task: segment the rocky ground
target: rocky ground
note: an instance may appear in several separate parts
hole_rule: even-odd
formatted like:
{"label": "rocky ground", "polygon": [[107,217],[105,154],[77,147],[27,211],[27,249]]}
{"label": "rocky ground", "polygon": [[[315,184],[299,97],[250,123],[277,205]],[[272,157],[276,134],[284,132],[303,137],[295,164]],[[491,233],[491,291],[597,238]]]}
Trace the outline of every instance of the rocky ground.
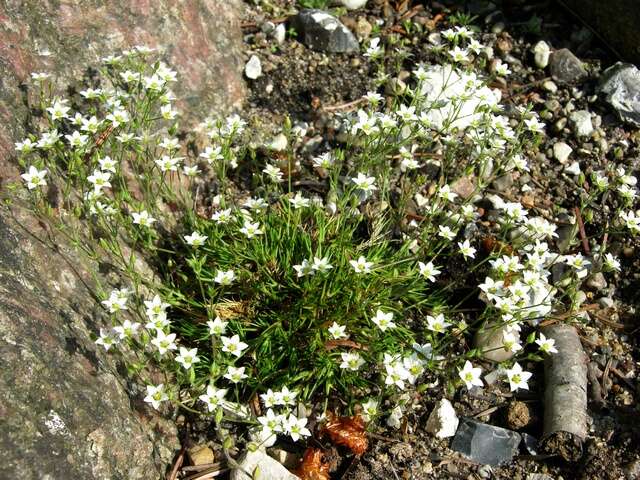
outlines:
{"label": "rocky ground", "polygon": [[[590,363],[589,430],[582,458],[574,464],[539,452],[534,441],[542,435],[543,385],[534,383],[529,393],[513,395],[497,385],[489,385],[481,394],[449,397],[457,414],[520,433],[530,444],[516,449],[514,458],[500,466],[481,465],[455,451],[451,438],[439,439],[427,432],[427,419],[437,401],[447,395],[440,386],[428,389],[418,398],[417,406],[400,429],[377,430],[372,447],[362,458],[340,457],[332,464],[333,478],[376,479],[442,478],[585,479],[631,479],[640,477],[640,432],[632,419],[638,418],[637,399],[640,392],[636,377],[639,361],[637,311],[640,305],[639,242],[628,236],[609,247],[623,260],[622,273],[610,278],[595,275],[583,284],[577,326]],[[532,102],[548,126],[545,140],[530,160],[531,172],[500,177],[492,186],[502,197],[519,201],[543,216],[567,223],[558,240],[560,247],[571,229],[568,223],[578,203],[576,184],[581,172],[587,175],[613,162],[637,173],[639,139],[634,122],[623,122],[602,91],[603,71],[618,60],[589,29],[578,23],[571,14],[550,3],[509,2],[502,8],[483,2],[470,2],[464,9],[475,16],[473,24],[481,29],[480,42],[493,47],[495,58],[506,62],[513,73],[503,82],[496,83],[511,106]],[[286,115],[307,131],[300,153],[302,159],[324,149],[334,140],[336,115],[356,108],[360,96],[377,86],[373,67],[359,51],[336,53],[309,49],[310,40],[298,28],[293,36],[290,19],[297,6],[293,1],[280,0],[258,7],[248,4],[243,17],[247,80],[250,90],[246,112],[265,135],[255,142],[273,143]],[[431,61],[425,45],[438,44],[440,30],[450,27],[451,16],[462,9],[461,2],[423,2],[370,0],[365,8],[353,11],[339,10],[340,20],[362,42],[376,35],[393,35],[404,41],[400,53],[387,57],[387,68],[400,86],[415,63]],[[605,241],[601,230],[609,219],[603,210],[584,234]],[[535,367],[542,379],[542,365]],[[504,454],[511,458],[506,445]]]}

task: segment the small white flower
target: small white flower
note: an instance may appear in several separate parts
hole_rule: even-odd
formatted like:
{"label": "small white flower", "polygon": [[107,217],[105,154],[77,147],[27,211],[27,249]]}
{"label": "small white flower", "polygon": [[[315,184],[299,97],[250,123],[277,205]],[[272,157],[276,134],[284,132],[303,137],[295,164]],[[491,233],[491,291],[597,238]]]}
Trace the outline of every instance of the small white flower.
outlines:
{"label": "small white flower", "polygon": [[190,245],[197,248],[198,247],[204,245],[205,241],[207,240],[208,236],[200,234],[199,232],[195,231],[190,235],[183,236],[188,245]]}
{"label": "small white flower", "polygon": [[332,338],[338,340],[336,339],[348,338],[348,335],[346,335],[346,326],[337,324],[338,323],[334,321],[332,325],[328,328],[328,331]]}
{"label": "small white flower", "polygon": [[130,338],[134,337],[137,333],[140,327],[140,323],[136,322],[132,322],[127,319],[120,326],[116,326],[113,330],[117,333],[120,339]]}
{"label": "small white flower", "polygon": [[94,170],[92,174],[86,178],[93,186],[96,192],[101,190],[104,188],[110,188],[111,186],[110,180],[111,176],[111,173],[106,171]]}
{"label": "small white flower", "polygon": [[544,123],[540,122],[537,117],[532,117],[528,119],[523,120],[528,130],[534,133],[543,133],[544,131]]}
{"label": "small white flower", "polygon": [[37,147],[37,143],[28,138],[27,138],[23,140],[23,141],[15,143],[15,147],[16,151],[18,151],[24,154],[27,154],[31,152]]}
{"label": "small white flower", "polygon": [[294,208],[294,209],[298,209],[302,208],[309,207],[311,203],[310,199],[306,198],[304,198],[300,192],[297,192],[295,196],[293,198],[289,198],[289,201]]}
{"label": "small white flower", "polygon": [[110,333],[110,332],[104,329],[100,329],[100,336],[96,339],[95,343],[104,347],[105,351],[108,351],[112,346],[116,344],[116,341]]}
{"label": "small white flower", "polygon": [[211,217],[211,219],[217,223],[218,224],[225,224],[232,220],[231,210],[229,209],[225,209],[223,210],[219,210],[213,213]]}
{"label": "small white flower", "polygon": [[358,353],[354,352],[344,352],[340,353],[342,361],[339,368],[343,369],[347,369],[351,371],[357,371],[360,367],[366,363],[364,359]]}
{"label": "small white flower", "polygon": [[180,351],[179,355],[175,357],[176,362],[180,363],[186,370],[190,369],[194,363],[199,363],[200,359],[197,355],[198,348],[188,349],[184,347],[180,347]]}
{"label": "small white flower", "polygon": [[367,176],[363,173],[359,173],[356,177],[351,178],[352,182],[360,189],[364,191],[367,194],[371,193],[377,189],[375,182],[375,178]]}
{"label": "small white flower", "polygon": [[129,123],[130,118],[128,112],[125,110],[120,109],[116,109],[111,113],[106,116],[106,119],[111,122],[114,128],[116,128],[123,124]]}
{"label": "small white flower", "polygon": [[278,405],[278,394],[273,392],[270,388],[266,393],[262,394],[260,394],[260,397],[263,401],[265,408],[269,408]]}
{"label": "small white flower", "polygon": [[239,358],[244,350],[248,347],[248,344],[241,341],[238,335],[233,335],[232,337],[228,337],[222,336],[221,340],[223,344],[222,351],[229,353]]}
{"label": "small white flower", "polygon": [[81,133],[75,130],[71,135],[65,135],[65,137],[71,146],[77,148],[84,146],[88,140],[88,136]]}
{"label": "small white flower", "polygon": [[467,63],[470,59],[468,50],[456,46],[448,52],[453,61],[457,63]]}
{"label": "small white flower", "polygon": [[334,267],[329,263],[328,257],[318,258],[320,257],[314,257],[313,263],[310,267],[315,271],[321,273],[325,273]]}
{"label": "small white flower", "polygon": [[611,271],[620,271],[621,269],[620,261],[614,256],[610,253],[606,253],[604,257],[603,263],[606,268]]}
{"label": "small white flower", "polygon": [[504,350],[515,353],[522,349],[521,345],[513,332],[503,331],[503,346]]}
{"label": "small white flower", "polygon": [[64,118],[68,118],[68,112],[71,110],[70,107],[66,106],[67,100],[56,99],[52,105],[52,106],[46,109],[49,113],[53,122]]}
{"label": "small white flower", "polygon": [[176,337],[175,333],[166,334],[163,330],[156,330],[156,337],[151,340],[151,344],[153,344],[158,349],[158,353],[162,356],[167,352],[171,350],[175,350],[178,348],[175,342]]}
{"label": "small white flower", "polygon": [[294,442],[297,442],[300,438],[309,436],[312,434],[306,426],[308,419],[306,418],[298,418],[294,415],[290,414],[286,421],[283,424],[283,429],[285,433],[289,435]]}
{"label": "small white flower", "polygon": [[227,392],[227,389],[218,389],[213,385],[209,384],[206,389],[206,393],[199,396],[199,399],[206,404],[208,411],[211,412],[221,405]]}
{"label": "small white flower", "polygon": [[546,338],[544,334],[540,333],[539,338],[534,341],[538,346],[540,351],[547,354],[558,353],[558,351],[555,347],[555,340],[551,338]]}
{"label": "small white flower", "polygon": [[478,367],[473,367],[470,361],[466,361],[463,368],[458,371],[459,376],[464,382],[466,386],[469,390],[475,386],[482,386],[483,383],[480,377],[482,369]]}
{"label": "small white flower", "polygon": [[330,152],[326,152],[313,159],[313,163],[314,167],[318,168],[329,169],[333,165],[334,159]]}
{"label": "small white flower", "polygon": [[231,284],[234,280],[236,278],[233,270],[229,270],[225,271],[221,270],[218,270],[215,277],[214,276],[214,281],[219,284],[226,286]]}
{"label": "small white flower", "polygon": [[236,384],[242,381],[244,379],[249,377],[245,373],[245,367],[240,367],[228,366],[227,373],[223,376],[233,383]]}
{"label": "small white flower", "polygon": [[475,258],[476,249],[470,245],[470,244],[469,240],[465,240],[464,242],[458,242],[458,244],[461,254],[466,258]]}
{"label": "small white flower", "polygon": [[291,391],[285,386],[278,392],[276,392],[276,405],[289,405],[294,406],[296,403],[296,398],[299,392],[295,391]]}
{"label": "small white flower", "polygon": [[157,220],[151,216],[146,210],[139,212],[132,212],[133,222],[134,224],[138,224],[143,226],[149,227]]}
{"label": "small white flower", "polygon": [[451,326],[451,323],[447,322],[443,314],[442,313],[435,316],[427,315],[426,319],[427,321],[427,328],[432,331],[438,333],[443,333],[447,327]]}
{"label": "small white flower", "polygon": [[447,226],[439,225],[438,228],[439,229],[438,236],[439,236],[449,241],[451,241],[456,237],[457,233],[458,232],[454,232],[451,228]]}
{"label": "small white flower", "polygon": [[357,260],[353,260],[349,261],[356,273],[371,273],[371,267],[373,266],[373,262],[368,262],[364,256],[360,256]]}
{"label": "small white flower", "polygon": [[278,183],[282,181],[283,177],[283,172],[277,167],[273,165],[269,164],[267,164],[265,168],[262,171],[269,177],[272,182]]}
{"label": "small white flower", "polygon": [[501,61],[499,59],[494,69],[495,73],[500,76],[507,76],[512,73],[507,64],[506,64]]}
{"label": "small white flower", "polygon": [[370,398],[362,404],[362,417],[365,422],[369,422],[377,416],[378,412],[378,401]]}
{"label": "small white flower", "polygon": [[532,374],[531,372],[523,371],[521,366],[516,362],[512,368],[506,370],[506,374],[510,385],[510,390],[513,391],[520,389],[528,389],[527,381],[531,378]]}
{"label": "small white flower", "polygon": [[157,165],[162,172],[176,171],[180,165],[183,158],[181,157],[171,157],[167,155],[163,155],[160,159],[154,161],[156,165]]}
{"label": "small white flower", "polygon": [[209,334],[212,335],[219,336],[225,333],[226,327],[228,324],[228,322],[222,320],[220,317],[216,316],[216,317],[213,321],[211,320],[207,321],[207,325],[209,329]]}
{"label": "small white flower", "polygon": [[47,184],[45,177],[47,174],[47,170],[38,170],[35,166],[30,166],[28,171],[21,176],[26,183],[29,190],[32,190],[40,186],[46,186]]}
{"label": "small white flower", "polygon": [[431,282],[435,282],[435,277],[441,273],[441,272],[431,261],[427,263],[418,262],[419,269],[421,277],[422,276]]}
{"label": "small white flower", "polygon": [[158,409],[161,403],[168,400],[168,396],[164,389],[164,384],[160,384],[156,386],[151,385],[147,385],[147,394],[144,400],[147,403],[151,403],[154,409]]}
{"label": "small white flower", "polygon": [[312,275],[315,273],[309,261],[305,259],[302,263],[298,265],[294,265],[293,267],[297,274],[298,279],[307,275]]}
{"label": "small white flower", "polygon": [[458,196],[456,193],[452,191],[450,186],[448,185],[443,185],[439,190],[437,194],[439,198],[443,199],[449,202],[453,202],[457,197]]}
{"label": "small white flower", "polygon": [[383,332],[390,328],[395,328],[396,324],[392,321],[394,316],[393,312],[386,313],[379,309],[378,309],[375,316],[371,319],[373,323],[375,323]]}
{"label": "small white flower", "polygon": [[98,160],[99,165],[101,170],[107,172],[115,173],[116,169],[116,163],[110,156],[106,156]]}
{"label": "small white flower", "polygon": [[251,239],[255,236],[263,234],[263,232],[260,227],[260,224],[256,222],[255,223],[248,220],[245,220],[243,227],[239,231],[248,237],[247,238]]}
{"label": "small white flower", "polygon": [[178,114],[178,111],[173,109],[171,105],[172,104],[166,104],[161,106],[160,111],[162,118],[166,119],[167,120],[172,120],[176,118]]}

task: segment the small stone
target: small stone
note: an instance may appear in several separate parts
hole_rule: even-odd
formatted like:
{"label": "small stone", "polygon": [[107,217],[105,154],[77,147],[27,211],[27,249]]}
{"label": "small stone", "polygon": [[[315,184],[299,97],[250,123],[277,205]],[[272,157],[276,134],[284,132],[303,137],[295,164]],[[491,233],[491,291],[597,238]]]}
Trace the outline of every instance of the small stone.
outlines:
{"label": "small stone", "polygon": [[262,65],[260,59],[256,55],[252,55],[247,63],[246,63],[244,71],[247,78],[254,80],[262,76]]}
{"label": "small stone", "polygon": [[556,93],[558,89],[557,85],[552,81],[551,80],[547,80],[542,83],[542,87],[547,91],[551,93]]}
{"label": "small stone", "polygon": [[612,298],[606,297],[602,297],[597,300],[598,305],[602,308],[606,309],[610,308],[614,308],[615,304],[614,300]]}
{"label": "small stone", "polygon": [[556,480],[551,476],[547,474],[541,473],[531,473],[527,475],[526,480]]}
{"label": "small stone", "polygon": [[492,184],[495,189],[500,192],[505,192],[510,189],[513,185],[513,177],[509,171],[508,173],[502,175],[494,180]]}
{"label": "small stone", "polygon": [[593,290],[598,291],[604,290],[607,286],[607,282],[602,272],[597,272],[591,275],[590,275],[586,282],[586,286]]}
{"label": "small stone", "polygon": [[[502,362],[510,359],[514,356],[513,352],[504,348],[504,335],[507,331],[507,325],[495,322],[481,327],[476,333],[474,340],[474,344],[475,348],[479,349],[483,359],[498,362]],[[516,340],[519,341],[519,332],[513,331]]]}
{"label": "small stone", "polygon": [[355,10],[361,8],[362,8],[366,5],[368,0],[339,0],[339,3],[345,7],[349,10]]}
{"label": "small stone", "polygon": [[493,474],[493,470],[491,466],[487,465],[482,465],[478,470],[478,476],[483,479],[488,479],[492,478]]}
{"label": "small stone", "polygon": [[284,466],[261,450],[247,451],[238,462],[239,468],[235,468],[231,471],[230,480],[252,480],[256,478],[274,480],[299,480],[299,477],[289,472]]}
{"label": "small stone", "polygon": [[192,465],[201,465],[213,463],[215,459],[214,453],[210,447],[206,445],[199,445],[189,448],[187,452]]}
{"label": "small stone", "polygon": [[291,19],[292,26],[298,33],[298,39],[310,48],[315,50],[333,53],[341,53],[359,51],[360,46],[356,38],[350,30],[335,17],[321,10],[313,9],[304,9]]}
{"label": "small stone", "polygon": [[267,451],[269,455],[283,465],[288,469],[292,469],[296,467],[300,460],[300,456],[294,453],[278,448],[272,448]]}
{"label": "small stone", "polygon": [[546,68],[549,63],[550,54],[551,52],[548,44],[543,41],[539,41],[533,48],[534,57],[534,61],[537,67],[541,69]]}
{"label": "small stone", "polygon": [[557,81],[563,83],[568,83],[579,82],[587,77],[587,73],[581,61],[568,49],[561,49],[554,52],[550,57],[550,69],[552,77]]}
{"label": "small stone", "polygon": [[598,91],[606,95],[606,100],[615,110],[623,121],[636,126],[640,126],[640,70],[631,64],[618,62],[603,72]]}
{"label": "small stone", "polygon": [[518,451],[518,448],[521,441],[521,437],[518,433],[502,428],[482,423],[469,418],[463,418],[460,423],[459,427],[451,444],[451,449],[460,453],[474,462],[496,466],[511,461],[514,456]]}
{"label": "small stone", "polygon": [[458,195],[464,199],[469,199],[474,193],[476,189],[476,185],[472,176],[465,176],[457,179],[451,186],[451,190]]}
{"label": "small stone", "polygon": [[565,128],[568,121],[567,117],[563,117],[554,123],[554,129],[556,132],[560,132]]}
{"label": "small stone", "polygon": [[581,171],[579,163],[576,161],[565,167],[565,172],[571,175],[576,176],[580,175]]}
{"label": "small stone", "polygon": [[355,33],[359,40],[363,40],[368,39],[372,32],[373,28],[371,24],[367,20],[364,16],[358,18],[355,28]]}
{"label": "small stone", "polygon": [[507,424],[512,430],[517,430],[527,427],[531,422],[531,413],[528,404],[513,399],[508,405],[507,412]]}
{"label": "small stone", "polygon": [[570,114],[569,118],[573,125],[574,131],[577,137],[589,137],[593,133],[594,129],[591,119],[591,112],[584,110],[576,110]]}
{"label": "small stone", "polygon": [[285,40],[286,36],[286,28],[284,24],[285,23],[281,23],[277,25],[272,34],[274,39],[275,39],[278,44],[282,44]]}
{"label": "small stone", "polygon": [[426,428],[427,432],[431,433],[439,438],[446,438],[454,436],[458,427],[459,421],[455,411],[450,401],[444,398],[437,402],[427,421]]}
{"label": "small stone", "polygon": [[569,145],[564,142],[558,142],[553,145],[553,155],[556,160],[561,164],[565,164],[573,150]]}

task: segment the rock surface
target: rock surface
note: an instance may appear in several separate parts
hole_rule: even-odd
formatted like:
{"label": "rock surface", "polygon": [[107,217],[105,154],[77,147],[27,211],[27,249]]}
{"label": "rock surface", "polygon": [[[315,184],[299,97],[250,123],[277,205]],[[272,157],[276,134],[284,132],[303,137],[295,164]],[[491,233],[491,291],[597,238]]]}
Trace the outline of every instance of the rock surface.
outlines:
{"label": "rock surface", "polygon": [[31,86],[29,79],[32,72],[46,71],[52,74],[60,91],[67,89],[70,79],[81,78],[89,67],[98,65],[99,59],[139,44],[159,49],[161,58],[179,72],[179,80],[175,86],[178,107],[192,114],[200,120],[214,108],[218,111],[229,109],[239,105],[244,97],[244,84],[242,78],[242,35],[239,25],[240,0],[217,1],[213,0],[163,0],[134,2],[113,0],[51,2],[44,0],[31,0],[27,2],[0,2],[0,122],[0,158],[13,155],[13,142],[24,138],[24,126],[29,120],[29,110],[26,106],[23,85]]}
{"label": "rock surface", "polygon": [[[480,350],[482,357],[486,360],[497,362],[502,362],[510,359],[514,356],[513,352],[504,348],[504,334],[509,332],[506,324],[492,323],[479,328],[474,338],[474,346]],[[519,342],[519,332],[513,331],[515,337]]]}
{"label": "rock surface", "polygon": [[427,421],[426,430],[439,438],[447,438],[455,435],[459,422],[458,418],[451,402],[445,398],[444,398],[437,402]]}
{"label": "rock surface", "polygon": [[230,476],[230,480],[251,480],[256,478],[274,480],[299,480],[299,477],[289,472],[285,467],[261,450],[249,451],[238,461],[240,468],[232,470]]}
{"label": "rock surface", "polygon": [[607,102],[614,108],[622,120],[636,126],[640,126],[640,71],[633,65],[618,62],[603,73],[599,89],[601,93],[605,94]]}
{"label": "rock surface", "polygon": [[565,48],[556,51],[551,54],[549,67],[552,77],[557,81],[563,83],[575,83],[585,79],[587,75],[587,73],[581,61],[569,50]]}
{"label": "rock surface", "polygon": [[358,51],[360,47],[358,41],[351,31],[347,28],[335,17],[321,10],[311,9],[303,10],[291,19],[291,24],[298,34],[298,39],[307,46],[315,50],[333,53],[341,53]]}
{"label": "rock surface", "polygon": [[518,433],[505,429],[488,425],[469,418],[463,418],[460,423],[459,427],[451,445],[451,449],[461,453],[474,462],[491,465],[499,465],[509,462],[518,451],[518,448],[521,441],[521,437]]}

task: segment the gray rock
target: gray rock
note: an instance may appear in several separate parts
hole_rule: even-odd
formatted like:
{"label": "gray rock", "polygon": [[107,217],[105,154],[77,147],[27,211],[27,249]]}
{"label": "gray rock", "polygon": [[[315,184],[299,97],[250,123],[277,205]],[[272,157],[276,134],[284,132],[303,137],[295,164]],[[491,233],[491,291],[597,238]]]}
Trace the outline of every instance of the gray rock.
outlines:
{"label": "gray rock", "polygon": [[[490,323],[478,329],[474,338],[474,347],[480,350],[483,359],[498,362],[502,362],[511,359],[514,355],[514,353],[504,348],[503,334],[508,330],[506,325],[495,323]],[[514,331],[515,339],[520,340],[519,332]]]}
{"label": "gray rock", "polygon": [[509,172],[497,178],[493,181],[493,186],[496,190],[500,192],[504,192],[508,190],[512,187],[514,182],[512,174]]}
{"label": "gray rock", "polygon": [[525,432],[519,433],[522,437],[522,444],[527,452],[531,455],[538,455],[538,440],[533,436]]}
{"label": "gray rock", "polygon": [[451,445],[451,449],[461,453],[466,457],[475,462],[495,466],[509,462],[516,455],[522,437],[517,433],[506,429],[485,424],[469,418],[463,418],[461,421]]}
{"label": "gray rock", "polygon": [[548,44],[544,41],[540,41],[533,47],[534,59],[535,63],[538,68],[542,69],[546,68],[549,63],[550,54],[551,52]]}
{"label": "gray rock", "polygon": [[605,289],[607,286],[607,282],[603,273],[601,272],[596,272],[588,277],[586,281],[586,286],[593,290],[598,291]]}
{"label": "gray rock", "polygon": [[605,95],[607,101],[616,111],[622,120],[635,126],[640,126],[640,71],[633,65],[618,62],[603,73],[599,87],[599,91]]}
{"label": "gray rock", "polygon": [[247,78],[254,80],[262,76],[262,65],[260,59],[256,55],[252,55],[246,64],[244,71]]}
{"label": "gray rock", "polygon": [[356,38],[350,30],[346,27],[335,17],[321,10],[313,9],[304,9],[291,19],[291,24],[298,33],[298,39],[307,46],[315,50],[333,53],[342,53],[359,51],[360,47]]}
{"label": "gray rock", "polygon": [[565,166],[564,171],[568,174],[573,176],[577,176],[580,175],[581,171],[580,165],[578,161],[574,161],[569,165]]}
{"label": "gray rock", "polygon": [[230,480],[251,480],[258,478],[267,480],[299,480],[299,477],[289,472],[284,466],[261,450],[247,451],[238,462],[240,468],[231,470]]}
{"label": "gray rock", "polygon": [[586,110],[576,110],[570,114],[569,118],[572,123],[575,134],[579,137],[588,137],[592,135],[594,129],[591,118],[591,113]]}
{"label": "gray rock", "polygon": [[597,300],[598,305],[603,308],[612,308],[616,305],[613,299],[609,297],[602,297]]}
{"label": "gray rock", "polygon": [[449,400],[444,398],[437,402],[427,421],[426,428],[427,432],[431,433],[439,438],[446,438],[454,436],[458,427],[459,421],[454,408]]}
{"label": "gray rock", "polygon": [[571,83],[578,82],[585,79],[587,77],[587,73],[581,61],[568,49],[561,49],[554,52],[550,57],[550,69],[552,77],[558,82],[565,83]]}
{"label": "gray rock", "polygon": [[553,145],[553,153],[554,157],[559,163],[564,164],[566,163],[569,157],[573,150],[569,145],[564,142],[558,142]]}
{"label": "gray rock", "polygon": [[526,480],[556,480],[551,476],[547,474],[539,473],[531,473],[527,475]]}

